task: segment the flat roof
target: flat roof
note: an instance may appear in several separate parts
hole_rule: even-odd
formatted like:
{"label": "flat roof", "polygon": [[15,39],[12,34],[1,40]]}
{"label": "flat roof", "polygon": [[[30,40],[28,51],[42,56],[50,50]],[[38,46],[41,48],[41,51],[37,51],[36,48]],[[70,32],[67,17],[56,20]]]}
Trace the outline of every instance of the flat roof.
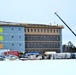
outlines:
{"label": "flat roof", "polygon": [[50,25],[46,24],[38,24],[26,23],[22,23],[12,22],[0,21],[0,26],[23,26],[27,28],[31,28],[29,27],[34,28],[40,28],[38,27],[43,28],[62,28],[60,29],[64,28],[63,25],[57,25],[59,24],[55,25],[49,24]]}
{"label": "flat roof", "polygon": [[60,29],[64,28],[63,25],[60,25],[56,24],[58,25],[54,25],[42,24],[31,24],[27,23],[26,25],[26,23],[22,25],[26,27],[27,28],[31,28],[29,27],[34,28],[60,28]]}
{"label": "flat roof", "polygon": [[12,22],[0,21],[0,26],[23,26],[22,23]]}

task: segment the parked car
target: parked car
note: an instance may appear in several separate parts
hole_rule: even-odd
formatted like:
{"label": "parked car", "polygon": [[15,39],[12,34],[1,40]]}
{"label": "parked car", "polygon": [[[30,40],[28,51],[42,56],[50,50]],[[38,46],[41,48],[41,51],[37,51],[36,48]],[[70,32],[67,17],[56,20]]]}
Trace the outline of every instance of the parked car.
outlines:
{"label": "parked car", "polygon": [[19,59],[18,56],[12,55],[6,55],[6,58],[10,60],[14,60]]}
{"label": "parked car", "polygon": [[41,60],[42,58],[41,54],[40,56],[39,54],[36,58],[36,60]]}
{"label": "parked car", "polygon": [[28,59],[31,60],[35,60],[36,59],[36,55],[32,54],[28,56]]}
{"label": "parked car", "polygon": [[5,60],[5,56],[4,55],[0,55],[0,61],[1,61]]}
{"label": "parked car", "polygon": [[71,59],[75,59],[75,54],[73,53],[71,53]]}

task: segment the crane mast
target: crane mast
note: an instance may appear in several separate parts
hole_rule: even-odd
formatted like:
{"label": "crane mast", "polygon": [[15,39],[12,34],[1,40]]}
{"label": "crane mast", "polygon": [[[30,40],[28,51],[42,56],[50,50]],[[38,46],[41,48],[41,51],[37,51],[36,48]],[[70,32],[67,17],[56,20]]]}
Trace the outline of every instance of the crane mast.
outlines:
{"label": "crane mast", "polygon": [[67,27],[72,33],[76,36],[76,35],[68,25],[61,19],[59,15],[55,12],[54,14],[56,14],[56,15]]}

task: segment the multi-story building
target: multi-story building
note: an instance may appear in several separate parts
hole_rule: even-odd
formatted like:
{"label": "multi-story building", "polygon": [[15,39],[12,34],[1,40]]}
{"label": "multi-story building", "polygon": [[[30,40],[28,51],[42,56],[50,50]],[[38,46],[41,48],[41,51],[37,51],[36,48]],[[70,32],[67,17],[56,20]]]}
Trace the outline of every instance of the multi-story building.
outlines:
{"label": "multi-story building", "polygon": [[55,25],[51,25],[37,24],[23,24],[24,27],[25,25],[25,44],[26,52],[38,52],[43,53],[47,51],[51,51],[62,52],[62,30],[63,26]]}
{"label": "multi-story building", "polygon": [[7,22],[3,22],[1,23],[0,21],[0,49],[4,49],[19,50],[21,52],[38,52],[43,53],[47,51],[51,51],[62,52],[62,30],[63,26],[56,25],[52,25],[36,24],[31,24],[15,23]]}
{"label": "multi-story building", "polygon": [[25,50],[25,41],[24,30],[24,26],[20,25],[22,24],[8,22],[0,22],[0,49],[4,49],[17,50],[20,52],[24,52]]}

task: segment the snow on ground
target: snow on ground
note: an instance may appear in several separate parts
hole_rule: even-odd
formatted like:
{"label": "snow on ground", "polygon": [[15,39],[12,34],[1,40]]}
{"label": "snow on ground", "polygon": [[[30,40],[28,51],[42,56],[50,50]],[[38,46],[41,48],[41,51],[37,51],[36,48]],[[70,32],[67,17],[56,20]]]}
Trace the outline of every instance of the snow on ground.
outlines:
{"label": "snow on ground", "polygon": [[67,59],[63,60],[33,60],[19,61],[0,61],[0,75],[76,75],[76,59],[72,59],[66,60]]}

